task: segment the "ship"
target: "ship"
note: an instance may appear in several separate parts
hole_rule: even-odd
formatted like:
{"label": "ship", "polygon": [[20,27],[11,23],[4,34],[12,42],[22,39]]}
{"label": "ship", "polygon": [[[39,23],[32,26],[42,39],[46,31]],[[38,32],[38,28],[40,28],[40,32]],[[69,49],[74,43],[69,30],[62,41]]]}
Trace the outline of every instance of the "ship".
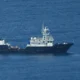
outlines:
{"label": "ship", "polygon": [[17,46],[13,46],[5,41],[4,39],[0,39],[0,54],[4,54],[2,53],[7,54],[52,54],[56,55],[59,54],[63,54],[67,53],[68,49],[74,44],[72,42],[68,42],[58,43],[54,43],[54,39],[50,32],[49,28],[45,27],[47,26],[42,25],[42,31],[41,29],[42,36],[40,37],[31,37],[29,42],[26,46],[24,49],[23,47],[23,49]]}
{"label": "ship", "polygon": [[42,32],[42,37],[31,37],[30,40],[29,44],[26,45],[25,52],[31,54],[56,54],[54,55],[60,54],[62,54],[69,53],[67,52],[68,50],[73,44],[72,42],[68,42],[58,43],[54,43],[54,39],[50,32],[49,28],[45,27],[47,26],[42,25],[42,27],[41,34]]}

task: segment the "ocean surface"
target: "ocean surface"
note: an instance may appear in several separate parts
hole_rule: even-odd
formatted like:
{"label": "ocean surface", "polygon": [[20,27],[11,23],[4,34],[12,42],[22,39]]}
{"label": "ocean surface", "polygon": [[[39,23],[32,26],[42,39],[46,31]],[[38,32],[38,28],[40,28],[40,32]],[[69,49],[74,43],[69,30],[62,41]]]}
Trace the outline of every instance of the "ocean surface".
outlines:
{"label": "ocean surface", "polygon": [[3,39],[4,39],[9,43],[14,46],[20,46],[21,48],[25,48],[27,43],[29,43],[29,40],[31,36],[41,36],[41,30],[43,21],[46,27],[47,25],[49,29],[50,29],[55,41],[54,42],[54,43],[61,42],[59,43],[66,42],[73,42],[74,44],[68,51],[68,53],[71,55],[63,56],[44,55],[0,55],[0,80],[80,80],[80,0],[0,0],[0,38]]}

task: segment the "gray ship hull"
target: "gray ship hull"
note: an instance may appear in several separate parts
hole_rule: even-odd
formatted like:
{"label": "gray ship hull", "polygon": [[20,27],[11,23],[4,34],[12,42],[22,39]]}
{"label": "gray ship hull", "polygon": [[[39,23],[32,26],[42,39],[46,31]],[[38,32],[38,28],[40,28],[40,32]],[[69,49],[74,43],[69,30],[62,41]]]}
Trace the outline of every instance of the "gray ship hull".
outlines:
{"label": "gray ship hull", "polygon": [[63,44],[65,43],[57,44],[59,43],[55,44],[53,45],[55,46],[49,47],[27,47],[24,49],[15,49],[17,48],[13,49],[7,46],[2,45],[4,46],[0,46],[0,54],[31,54],[29,55],[36,54],[55,54],[53,55],[63,54],[67,53],[68,49],[73,45],[73,43],[69,43]]}
{"label": "gray ship hull", "polygon": [[60,54],[67,53],[68,49],[73,45],[73,43],[69,43],[63,44],[64,43],[60,44],[56,43],[58,44],[54,44],[54,46],[50,47],[26,47],[25,51],[27,55],[28,54],[51,54],[49,53],[54,54],[59,54],[62,53]]}

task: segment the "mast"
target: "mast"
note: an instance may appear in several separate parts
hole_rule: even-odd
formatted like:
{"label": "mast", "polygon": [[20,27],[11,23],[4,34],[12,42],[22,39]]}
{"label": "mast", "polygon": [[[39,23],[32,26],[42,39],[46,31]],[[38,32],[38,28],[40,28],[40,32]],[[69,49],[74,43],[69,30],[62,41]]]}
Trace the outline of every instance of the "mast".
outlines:
{"label": "mast", "polygon": [[49,30],[46,26],[45,27],[43,23],[42,25],[42,35],[45,36],[49,36]]}
{"label": "mast", "polygon": [[42,25],[42,29],[41,32],[43,36],[43,31],[45,27],[44,25],[44,21]]}

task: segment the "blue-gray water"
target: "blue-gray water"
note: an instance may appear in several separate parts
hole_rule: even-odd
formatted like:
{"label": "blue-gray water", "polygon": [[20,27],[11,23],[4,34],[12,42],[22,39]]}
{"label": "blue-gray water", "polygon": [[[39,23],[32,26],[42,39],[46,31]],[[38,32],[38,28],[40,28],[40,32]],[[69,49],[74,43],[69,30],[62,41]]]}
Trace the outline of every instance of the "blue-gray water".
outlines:
{"label": "blue-gray water", "polygon": [[43,21],[45,24],[45,25],[49,27],[53,36],[55,40],[55,44],[57,42],[74,42],[74,44],[70,49],[68,52],[72,54],[67,56],[63,56],[43,55],[10,55],[4,56],[6,55],[0,55],[0,80],[80,80],[80,1],[78,0],[37,0],[0,0],[0,38],[2,38],[9,42],[12,45],[17,45],[23,48],[24,48],[29,41],[29,38],[32,36],[37,36],[41,34],[40,31]]}

